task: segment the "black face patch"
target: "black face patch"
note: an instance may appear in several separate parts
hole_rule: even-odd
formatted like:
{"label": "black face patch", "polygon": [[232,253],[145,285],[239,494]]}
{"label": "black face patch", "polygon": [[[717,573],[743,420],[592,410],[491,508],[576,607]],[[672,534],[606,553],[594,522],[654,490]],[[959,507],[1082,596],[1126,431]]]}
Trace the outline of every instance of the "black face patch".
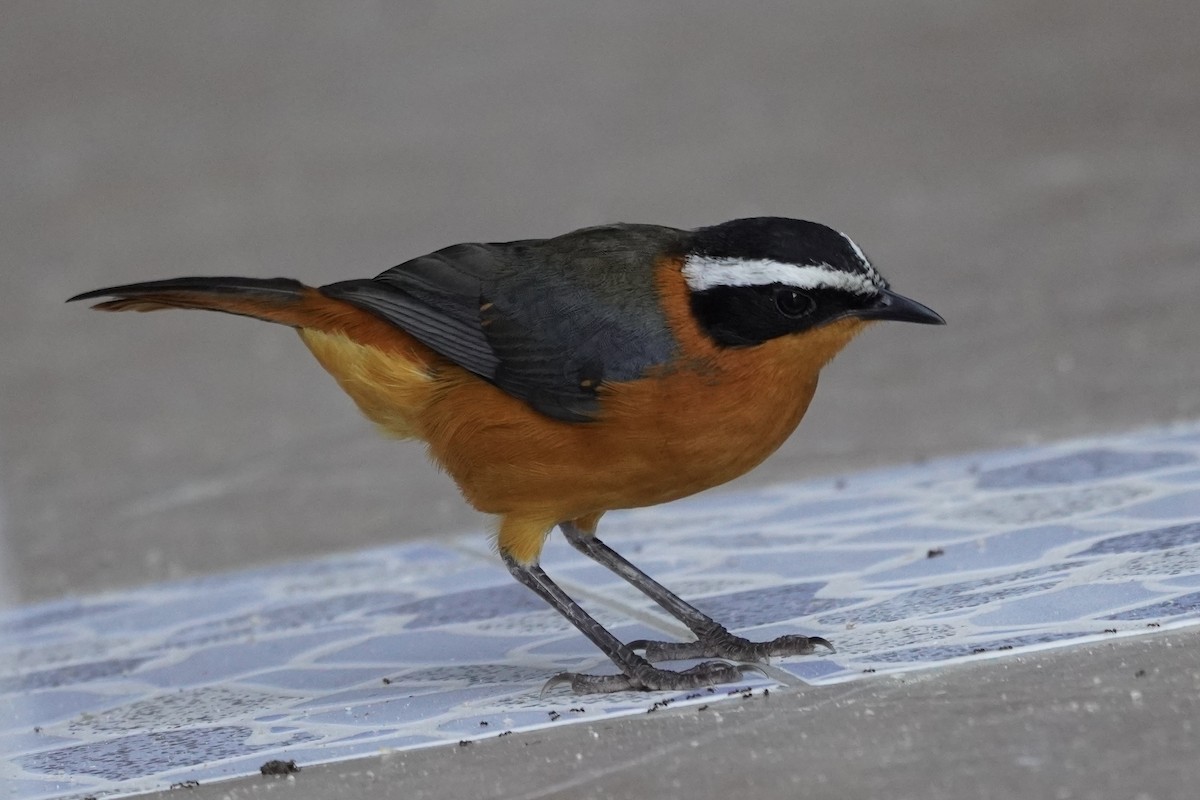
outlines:
{"label": "black face patch", "polygon": [[803,290],[779,283],[767,285],[741,286],[721,286],[691,294],[692,311],[703,331],[719,345],[725,347],[743,347],[756,345],[775,338],[808,330],[873,306],[878,299],[831,289]]}

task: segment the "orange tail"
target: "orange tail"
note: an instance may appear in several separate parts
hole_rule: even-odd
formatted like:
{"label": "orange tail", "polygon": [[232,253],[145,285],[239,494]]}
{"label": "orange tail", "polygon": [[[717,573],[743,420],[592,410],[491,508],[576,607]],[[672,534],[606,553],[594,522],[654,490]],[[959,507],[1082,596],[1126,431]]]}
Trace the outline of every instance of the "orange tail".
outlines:
{"label": "orange tail", "polygon": [[345,304],[327,297],[295,280],[286,278],[264,279],[233,277],[187,277],[118,286],[89,292],[73,297],[67,302],[105,297],[115,298],[96,304],[93,308],[110,311],[148,311],[171,308],[205,309],[240,315],[296,327],[326,328],[331,321],[329,316],[338,316],[348,310]]}
{"label": "orange tail", "polygon": [[306,343],[313,347],[312,335],[317,332],[342,336],[356,343],[390,353],[399,353],[406,359],[424,364],[439,359],[433,352],[396,326],[376,315],[289,278],[261,279],[237,277],[186,277],[118,286],[87,292],[70,298],[68,302],[109,297],[92,308],[109,311],[150,311],[168,308],[203,309],[239,315],[290,326],[299,329]]}

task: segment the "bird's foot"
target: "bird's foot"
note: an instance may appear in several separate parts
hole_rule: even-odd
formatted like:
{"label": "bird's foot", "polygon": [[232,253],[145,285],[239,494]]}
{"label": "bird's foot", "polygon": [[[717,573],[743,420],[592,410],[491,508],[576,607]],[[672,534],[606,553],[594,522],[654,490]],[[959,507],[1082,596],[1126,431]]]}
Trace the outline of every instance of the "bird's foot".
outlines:
{"label": "bird's foot", "polygon": [[665,642],[645,640],[634,641],[629,644],[630,648],[643,651],[646,659],[651,662],[705,658],[719,658],[737,662],[762,663],[774,657],[812,654],[818,645],[827,648],[831,653],[836,651],[832,644],[823,638],[797,635],[785,635],[766,642],[754,642],[732,634],[722,628],[716,632],[692,642]]}
{"label": "bird's foot", "polygon": [[717,661],[708,661],[682,671],[674,671],[657,668],[649,664],[637,667],[628,674],[604,675],[595,675],[572,673],[560,673],[549,680],[542,689],[543,693],[555,686],[566,683],[577,693],[609,693],[621,691],[678,691],[740,681],[746,672],[762,670],[751,664],[733,664]]}

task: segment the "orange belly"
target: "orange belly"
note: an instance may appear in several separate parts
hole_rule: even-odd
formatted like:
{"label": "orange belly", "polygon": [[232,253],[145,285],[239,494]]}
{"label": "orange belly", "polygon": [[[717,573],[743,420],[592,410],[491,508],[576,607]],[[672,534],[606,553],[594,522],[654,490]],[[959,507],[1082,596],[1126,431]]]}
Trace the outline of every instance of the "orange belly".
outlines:
{"label": "orange belly", "polygon": [[427,409],[424,434],[433,455],[460,484],[467,498],[481,511],[502,514],[540,511],[559,521],[619,508],[647,506],[683,497],[725,482],[753,468],[777,448],[795,428],[808,405],[816,385],[815,377],[762,391],[762,387],[728,376],[722,381],[685,373],[618,385],[603,392],[601,417],[591,423],[564,423],[538,415],[521,402],[476,379],[462,380]]}

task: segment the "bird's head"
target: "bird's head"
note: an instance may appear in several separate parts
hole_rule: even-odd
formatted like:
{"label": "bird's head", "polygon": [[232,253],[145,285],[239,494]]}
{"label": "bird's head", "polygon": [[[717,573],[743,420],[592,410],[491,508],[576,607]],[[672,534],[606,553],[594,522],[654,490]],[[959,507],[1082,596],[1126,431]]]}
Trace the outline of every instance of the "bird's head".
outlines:
{"label": "bird's head", "polygon": [[764,217],[735,220],[692,232],[681,269],[689,290],[692,311],[700,327],[719,347],[750,347],[776,338],[812,331],[842,320],[872,321],[891,320],[930,324],[946,324],[940,315],[923,305],[890,290],[889,285],[850,237],[821,224],[788,218]]}

